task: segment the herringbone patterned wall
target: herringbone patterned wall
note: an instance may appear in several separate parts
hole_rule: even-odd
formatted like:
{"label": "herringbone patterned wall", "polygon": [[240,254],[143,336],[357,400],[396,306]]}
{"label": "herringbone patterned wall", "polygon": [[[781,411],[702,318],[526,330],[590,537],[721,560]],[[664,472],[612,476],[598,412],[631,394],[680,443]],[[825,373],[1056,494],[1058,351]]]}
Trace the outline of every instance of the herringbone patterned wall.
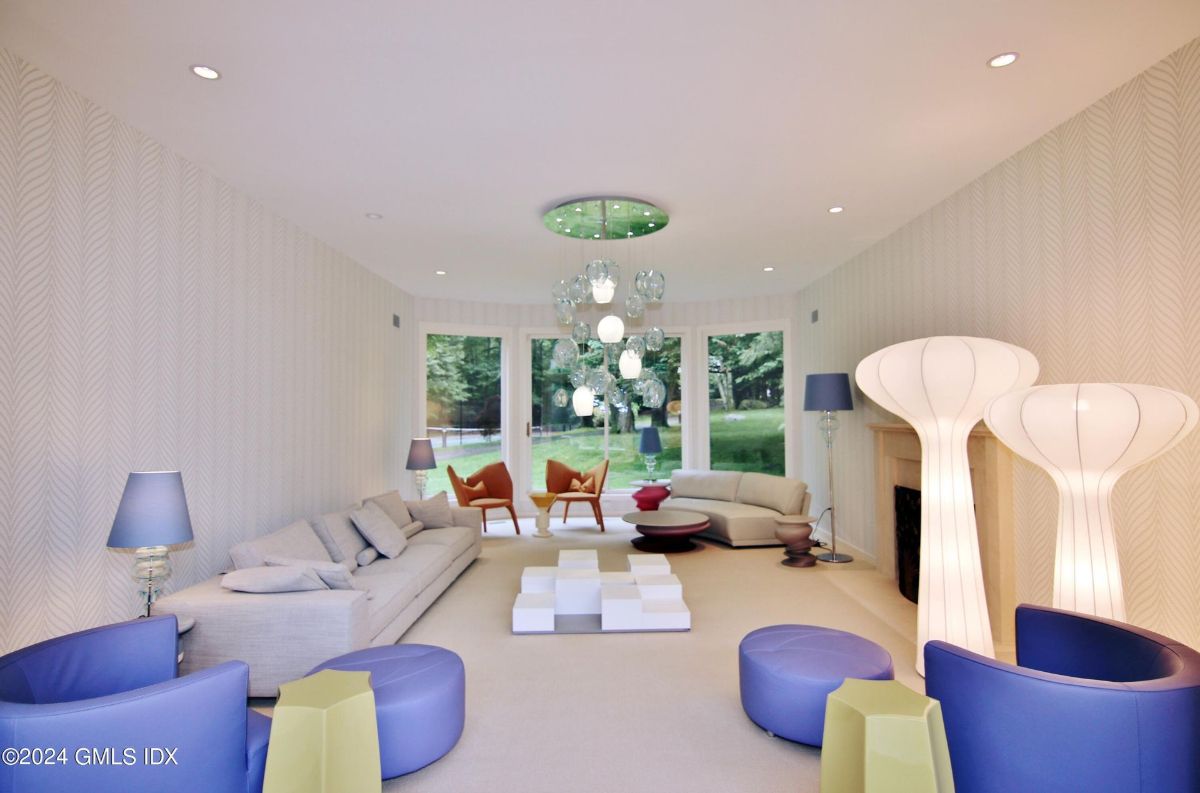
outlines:
{"label": "herringbone patterned wall", "polygon": [[[852,371],[860,359],[891,342],[937,334],[989,335],[1033,350],[1042,365],[1039,382],[1122,381],[1161,385],[1200,398],[1200,40],[1170,56],[798,295],[800,357],[805,371]],[[1116,528],[1131,620],[1200,647],[1200,433],[1195,433],[1177,449],[1123,479],[1115,492]],[[1046,474],[1022,462],[1014,473],[1019,566],[1018,595],[1024,601],[1050,604],[1057,495]],[[856,411],[846,416],[837,442],[840,532],[869,551],[874,543],[870,422],[890,419],[860,395]],[[825,504],[824,450],[810,415],[805,421],[805,475],[816,490],[815,503]],[[807,324],[812,309],[820,309],[820,322]]]}
{"label": "herringbone patterned wall", "polygon": [[[179,468],[183,471],[196,538],[194,547],[173,553],[176,588],[219,571],[232,544],[303,515],[334,508],[400,481],[409,429],[413,323],[411,297],[5,51],[0,49],[0,650],[135,614],[130,554],[106,550],[105,541],[128,471]],[[406,319],[402,329],[392,328],[393,312]]]}

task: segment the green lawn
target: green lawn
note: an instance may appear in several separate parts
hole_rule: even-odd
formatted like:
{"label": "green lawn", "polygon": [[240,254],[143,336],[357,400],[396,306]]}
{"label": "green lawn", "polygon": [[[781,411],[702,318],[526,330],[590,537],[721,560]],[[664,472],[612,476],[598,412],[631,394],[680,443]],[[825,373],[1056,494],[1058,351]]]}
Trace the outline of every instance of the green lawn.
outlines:
{"label": "green lawn", "polygon": [[[744,470],[784,474],[784,416],[782,408],[736,411],[741,420],[727,421],[724,413],[712,413],[710,423],[712,469],[717,470]],[[547,459],[553,458],[582,471],[597,464],[603,457],[603,430],[582,428],[548,438],[537,438],[533,446],[533,484],[514,483],[517,493],[544,487],[544,472]],[[631,489],[633,480],[645,478],[644,459],[636,452],[637,433],[622,434],[613,432],[610,437],[610,471],[605,490]],[[438,469],[430,471],[426,492],[451,491],[445,469],[447,463],[453,466],[458,474],[465,476],[499,459],[499,445],[495,444],[484,450],[451,459],[438,458]],[[660,429],[665,452],[658,457],[657,475],[662,479],[681,464],[680,427]]]}

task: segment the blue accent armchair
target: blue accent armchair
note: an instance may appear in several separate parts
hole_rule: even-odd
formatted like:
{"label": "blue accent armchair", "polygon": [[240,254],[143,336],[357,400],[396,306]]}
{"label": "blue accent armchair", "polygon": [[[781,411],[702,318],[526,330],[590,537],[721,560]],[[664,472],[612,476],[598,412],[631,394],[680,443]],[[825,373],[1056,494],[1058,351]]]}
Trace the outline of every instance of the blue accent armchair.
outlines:
{"label": "blue accent armchair", "polygon": [[999,662],[940,641],[930,641],[925,648],[926,693],[941,702],[957,793],[1062,793],[1067,790],[1094,793],[1193,793],[1200,790],[1200,653],[1163,636],[1118,622],[1054,609],[1024,605],[1016,613],[1018,667]]}
{"label": "blue accent armchair", "polygon": [[[96,628],[33,645],[0,658],[0,750],[29,750],[29,764],[10,764],[11,751],[0,765],[0,791],[19,793],[170,791],[174,793],[260,793],[271,720],[247,709],[248,667],[242,662],[230,662],[180,678],[176,677],[177,625],[175,616],[160,616]],[[171,761],[166,752],[146,757],[147,748],[175,750]],[[47,765],[46,750],[55,752],[54,765]]]}

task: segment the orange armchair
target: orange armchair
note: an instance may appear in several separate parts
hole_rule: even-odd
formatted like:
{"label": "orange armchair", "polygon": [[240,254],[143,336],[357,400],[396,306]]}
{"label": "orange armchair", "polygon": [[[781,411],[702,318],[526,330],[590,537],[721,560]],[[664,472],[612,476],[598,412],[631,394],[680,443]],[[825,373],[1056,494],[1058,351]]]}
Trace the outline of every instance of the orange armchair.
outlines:
{"label": "orange armchair", "polygon": [[521,534],[513,503],[513,482],[504,462],[497,462],[486,466],[464,479],[460,478],[451,466],[447,466],[447,473],[460,506],[468,506],[480,508],[483,514],[483,531],[487,532],[487,510],[498,508],[506,508],[511,516],[517,535]]}
{"label": "orange armchair", "polygon": [[601,531],[605,531],[604,519],[601,508],[600,500],[610,461],[605,460],[587,472],[576,471],[558,460],[547,459],[546,480],[547,491],[558,494],[558,501],[563,503],[564,509],[563,521],[565,524],[571,503],[584,502],[590,505]]}

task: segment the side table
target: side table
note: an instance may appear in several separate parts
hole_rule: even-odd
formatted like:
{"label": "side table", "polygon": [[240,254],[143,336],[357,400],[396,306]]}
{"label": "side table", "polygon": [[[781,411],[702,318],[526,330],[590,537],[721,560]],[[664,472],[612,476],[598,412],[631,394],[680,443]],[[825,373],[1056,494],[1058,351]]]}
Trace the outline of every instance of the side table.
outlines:
{"label": "side table", "polygon": [[784,515],[774,519],[778,525],[775,533],[776,537],[785,544],[785,558],[781,564],[792,567],[813,567],[816,563],[816,558],[809,553],[814,544],[811,538],[814,517],[806,515]]}
{"label": "side table", "polygon": [[641,488],[632,495],[639,511],[657,511],[661,504],[670,494],[670,480],[636,480],[630,483]]}
{"label": "side table", "polygon": [[326,669],[304,678],[282,684],[274,711],[265,770],[263,793],[379,793],[383,786],[375,700],[369,671],[345,671]]}
{"label": "side table", "polygon": [[549,510],[557,498],[557,494],[546,492],[535,492],[528,495],[538,511],[535,520],[536,532],[531,536],[539,538],[550,538],[554,536],[549,530],[550,517]]}

